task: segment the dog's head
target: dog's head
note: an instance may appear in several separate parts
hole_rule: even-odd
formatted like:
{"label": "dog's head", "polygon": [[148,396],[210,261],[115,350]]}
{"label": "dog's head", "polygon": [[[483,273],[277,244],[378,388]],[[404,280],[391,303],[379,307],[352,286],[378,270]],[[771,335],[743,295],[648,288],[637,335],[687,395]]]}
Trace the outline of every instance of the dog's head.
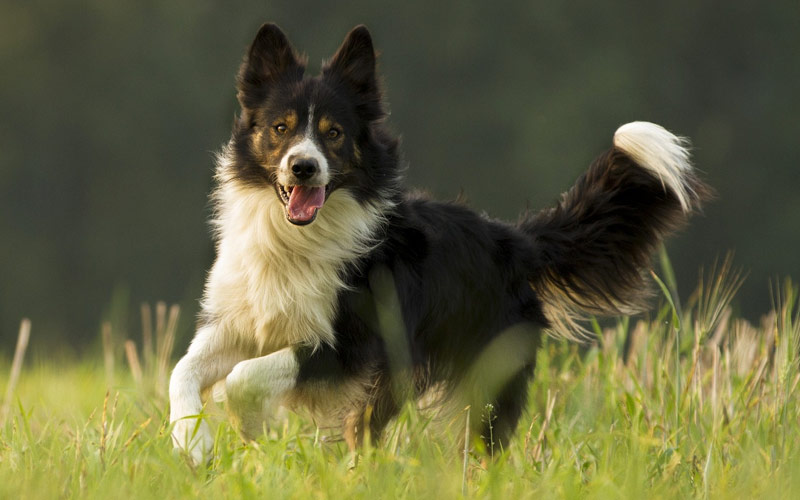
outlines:
{"label": "dog's head", "polygon": [[325,63],[319,76],[304,78],[305,60],[296,53],[282,31],[273,24],[266,24],[259,30],[246,55],[238,75],[238,97],[242,111],[234,128],[233,143],[236,153],[235,174],[238,180],[273,190],[285,207],[287,220],[296,225],[312,224],[328,198],[338,189],[347,189],[358,201],[368,201],[372,197],[386,196],[397,180],[396,140],[382,130],[380,122],[385,115],[382,95],[376,77],[376,59],[370,34],[364,26],[354,28],[331,59]]}

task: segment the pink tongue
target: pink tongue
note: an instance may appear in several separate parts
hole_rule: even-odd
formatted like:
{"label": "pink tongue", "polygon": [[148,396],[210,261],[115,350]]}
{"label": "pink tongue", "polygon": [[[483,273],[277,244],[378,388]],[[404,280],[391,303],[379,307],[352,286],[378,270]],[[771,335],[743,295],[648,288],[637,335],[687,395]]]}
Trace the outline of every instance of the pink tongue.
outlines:
{"label": "pink tongue", "polygon": [[325,198],[325,187],[295,186],[291,191],[287,208],[289,216],[292,220],[299,221],[309,221],[314,217],[316,210],[324,204]]}

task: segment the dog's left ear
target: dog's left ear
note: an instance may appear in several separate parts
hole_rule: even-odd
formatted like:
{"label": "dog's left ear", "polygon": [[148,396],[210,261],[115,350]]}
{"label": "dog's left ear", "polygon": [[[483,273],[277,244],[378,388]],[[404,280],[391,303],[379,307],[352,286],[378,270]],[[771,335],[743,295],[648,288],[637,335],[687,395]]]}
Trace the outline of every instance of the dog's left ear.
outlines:
{"label": "dog's left ear", "polygon": [[370,33],[364,25],[359,25],[349,32],[341,46],[330,60],[323,66],[323,76],[342,82],[362,101],[359,110],[366,113],[368,119],[377,119],[383,114],[380,105],[381,97],[376,74],[376,57]]}

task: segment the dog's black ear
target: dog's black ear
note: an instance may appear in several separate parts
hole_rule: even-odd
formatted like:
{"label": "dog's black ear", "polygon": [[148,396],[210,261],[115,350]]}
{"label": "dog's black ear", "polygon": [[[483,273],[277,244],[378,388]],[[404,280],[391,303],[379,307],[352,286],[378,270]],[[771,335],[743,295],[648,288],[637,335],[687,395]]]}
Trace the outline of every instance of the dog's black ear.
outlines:
{"label": "dog's black ear", "polygon": [[356,91],[362,92],[371,90],[375,83],[375,56],[371,36],[367,28],[363,25],[359,25],[349,32],[341,46],[323,70],[327,74],[335,74],[353,86]]}
{"label": "dog's black ear", "polygon": [[276,24],[267,23],[261,27],[250,47],[240,68],[238,76],[238,98],[243,108],[251,109],[257,106],[265,99],[271,86],[276,82],[282,80],[298,80],[302,78],[305,66],[303,61],[298,57],[285,35]]}
{"label": "dog's black ear", "polygon": [[327,78],[345,84],[360,102],[359,111],[365,113],[367,119],[376,119],[383,114],[380,103],[381,95],[376,74],[376,57],[370,33],[364,25],[358,25],[349,32],[341,46],[330,60],[323,66],[323,75]]}

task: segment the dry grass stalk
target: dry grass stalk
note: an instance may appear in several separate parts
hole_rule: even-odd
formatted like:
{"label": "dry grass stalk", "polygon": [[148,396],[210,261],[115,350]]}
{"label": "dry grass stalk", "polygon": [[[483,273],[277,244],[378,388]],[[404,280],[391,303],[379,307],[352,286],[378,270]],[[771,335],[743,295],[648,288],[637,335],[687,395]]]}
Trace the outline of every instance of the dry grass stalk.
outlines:
{"label": "dry grass stalk", "polygon": [[697,397],[697,387],[695,383],[695,375],[698,369],[698,365],[700,354],[700,340],[701,332],[697,327],[694,332],[695,334],[694,343],[692,351],[692,362],[688,376],[686,380],[680,400],[680,408],[682,408],[685,400],[690,390],[690,388],[693,389],[694,396]]}
{"label": "dry grass stalk", "polygon": [[734,373],[741,378],[751,371],[756,363],[759,347],[758,333],[754,327],[748,322],[744,320],[738,320],[734,322],[733,329],[732,344],[729,357]]}
{"label": "dry grass stalk", "polygon": [[634,368],[634,363],[643,341],[647,333],[647,328],[648,326],[646,322],[639,320],[634,328],[630,330],[630,337],[628,351],[624,360],[626,366],[630,369]]}
{"label": "dry grass stalk", "polygon": [[115,397],[112,405],[110,422],[111,422],[112,427],[116,419],[116,412],[118,405],[120,392],[116,390],[115,395]]}
{"label": "dry grass stalk", "polygon": [[108,407],[109,391],[107,390],[104,400],[102,413],[101,418],[100,438],[99,451],[99,456],[102,468],[105,469],[105,456],[108,427],[107,411]]}
{"label": "dry grass stalk", "polygon": [[141,303],[141,310],[142,336],[142,352],[144,365],[144,369],[148,372],[152,371],[154,354],[153,347],[153,340],[152,317],[151,308],[148,303]]}
{"label": "dry grass stalk", "polygon": [[533,427],[535,423],[538,418],[538,414],[532,418],[527,432],[525,436],[523,447],[523,455],[527,455],[528,451],[527,451],[529,446],[532,434]]}
{"label": "dry grass stalk", "polygon": [[153,309],[148,303],[142,303],[140,307],[142,327],[142,360],[139,364],[138,356],[134,357],[136,353],[135,344],[131,347],[126,347],[126,352],[132,372],[136,370],[138,365],[138,372],[132,374],[138,382],[141,373],[141,380],[152,385],[157,396],[165,397],[167,393],[168,377],[180,313],[180,307],[176,304],[169,306],[163,301],[158,301]]}
{"label": "dry grass stalk", "polygon": [[31,323],[29,319],[23,318],[21,322],[16,346],[10,374],[2,407],[0,410],[0,424],[4,423],[9,412],[14,394],[21,372],[25,354],[30,338]]}
{"label": "dry grass stalk", "polygon": [[791,396],[795,391],[797,387],[800,382],[800,373],[798,373],[795,377],[788,392],[787,393],[787,398]]}
{"label": "dry grass stalk", "polygon": [[735,295],[745,280],[742,270],[733,268],[733,253],[728,253],[720,264],[714,262],[708,275],[701,271],[697,293],[698,299],[697,322],[696,326],[701,332],[701,336],[711,333],[722,318],[725,311]]}
{"label": "dry grass stalk", "polygon": [[719,351],[715,345],[712,349],[712,372],[711,395],[712,414],[714,430],[716,431],[719,421],[719,401],[720,401],[718,380],[720,368],[719,361]]}
{"label": "dry grass stalk", "polygon": [[729,331],[729,324],[732,313],[732,308],[728,305],[724,310],[712,336],[708,343],[713,346],[719,346],[726,335]]}
{"label": "dry grass stalk", "polygon": [[172,305],[169,310],[169,319],[165,323],[166,311],[166,305],[161,301],[157,306],[157,322],[158,332],[162,332],[158,335],[157,356],[156,363],[157,361],[156,390],[159,395],[165,396],[167,392],[167,374],[169,369],[170,363],[180,311],[180,307],[176,304]]}
{"label": "dry grass stalk", "polygon": [[160,301],[156,303],[156,316],[155,318],[156,322],[155,337],[156,345],[155,347],[157,355],[163,342],[166,326],[166,319],[167,307],[165,302]]}
{"label": "dry grass stalk", "polygon": [[549,389],[547,392],[547,406],[544,420],[537,439],[537,442],[532,452],[532,458],[533,462],[539,462],[544,467],[543,453],[545,442],[545,433],[549,425],[552,415],[557,394],[551,394]]}
{"label": "dry grass stalk", "polygon": [[694,395],[698,404],[698,411],[702,412],[704,408],[705,397],[705,393],[703,389],[703,377],[707,370],[705,367],[702,356],[698,356],[697,367],[694,380]]}
{"label": "dry grass stalk", "polygon": [[134,380],[137,385],[141,385],[142,383],[143,375],[142,368],[140,364],[135,343],[131,340],[126,340],[125,345],[125,351],[127,360]]}
{"label": "dry grass stalk", "polygon": [[106,376],[106,382],[108,387],[113,386],[114,363],[114,359],[112,337],[112,328],[110,322],[107,321],[102,324],[101,332],[104,358],[104,364]]}
{"label": "dry grass stalk", "polygon": [[800,342],[800,307],[796,307],[798,293],[788,280],[781,286],[776,284],[771,292],[771,298],[775,313],[775,332],[772,376],[776,384],[783,385],[791,374],[797,371]]}
{"label": "dry grass stalk", "polygon": [[733,409],[728,406],[732,405],[733,397],[732,366],[732,358],[729,343],[726,343],[724,347],[722,362],[724,371],[723,382],[723,388],[722,392],[726,399],[720,403],[721,409],[723,412],[723,416],[727,420]]}

